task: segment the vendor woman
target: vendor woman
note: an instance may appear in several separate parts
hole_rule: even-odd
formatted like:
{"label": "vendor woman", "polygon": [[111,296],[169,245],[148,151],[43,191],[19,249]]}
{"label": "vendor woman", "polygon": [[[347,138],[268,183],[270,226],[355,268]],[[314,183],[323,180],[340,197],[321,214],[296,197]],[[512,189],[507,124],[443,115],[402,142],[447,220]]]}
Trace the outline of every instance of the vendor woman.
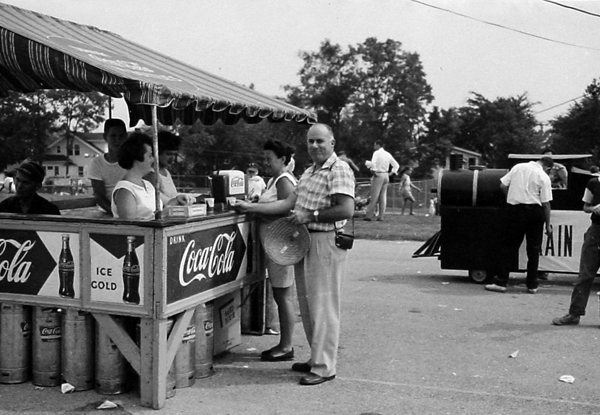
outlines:
{"label": "vendor woman", "polygon": [[[115,218],[140,219],[150,220],[154,218],[154,212],[156,208],[155,188],[151,183],[142,178],[153,170],[154,160],[152,148],[152,139],[143,133],[135,132],[123,143],[118,152],[118,164],[127,171],[123,180],[118,182],[112,194],[111,210]],[[181,194],[167,201],[166,205],[187,205],[191,204],[186,195]],[[163,202],[159,200],[158,208],[162,210]]]}
{"label": "vendor woman", "polygon": [[144,178],[152,183],[157,183],[159,194],[163,204],[168,204],[169,200],[181,196],[187,199],[187,202],[191,204],[195,202],[195,198],[191,195],[180,193],[177,190],[171,175],[169,169],[176,161],[181,143],[181,138],[169,131],[160,131],[158,134],[158,150],[159,154],[158,167],[158,175],[153,171],[148,174]]}

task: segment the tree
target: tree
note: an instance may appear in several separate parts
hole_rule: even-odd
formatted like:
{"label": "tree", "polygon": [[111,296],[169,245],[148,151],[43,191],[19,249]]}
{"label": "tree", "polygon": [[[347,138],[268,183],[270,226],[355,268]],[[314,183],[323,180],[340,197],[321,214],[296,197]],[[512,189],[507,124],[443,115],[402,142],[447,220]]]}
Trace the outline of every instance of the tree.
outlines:
{"label": "tree", "polygon": [[468,100],[468,106],[458,109],[458,116],[460,120],[460,129],[451,140],[454,145],[482,153],[483,160],[488,166],[496,168],[509,166],[508,157],[509,153],[529,153],[542,152],[543,135],[537,131],[538,124],[533,114],[532,109],[533,104],[529,102],[526,94],[514,97],[505,98],[501,97],[491,101],[474,92],[473,97]]}
{"label": "tree", "polygon": [[0,155],[0,170],[4,169],[9,165],[18,163],[28,158],[38,161],[43,161],[47,140],[51,132],[56,113],[48,105],[48,96],[42,91],[29,94],[11,93],[5,98],[0,101],[0,144],[2,148]]}
{"label": "tree", "polygon": [[332,44],[327,38],[321,45],[318,52],[300,52],[299,55],[305,63],[298,74],[300,78],[300,86],[283,86],[288,93],[288,98],[293,105],[313,109],[317,114],[319,121],[330,125],[336,133],[341,123],[343,110],[348,106],[350,98],[358,88],[358,83],[354,70],[356,63],[354,56],[349,52],[343,52],[341,46]]}
{"label": "tree", "polygon": [[450,153],[452,148],[452,142],[460,131],[461,121],[457,110],[452,108],[448,110],[444,110],[440,111],[437,106],[430,112],[426,122],[424,123],[425,133],[419,137],[415,151],[416,153],[415,158],[419,161],[418,165],[414,170],[415,177],[430,177],[432,170],[439,166],[443,166],[446,158]]}
{"label": "tree", "polygon": [[380,42],[375,38],[368,38],[361,44],[350,46],[347,51],[327,40],[322,43],[319,52],[302,52],[300,56],[305,61],[300,73],[300,86],[286,86],[290,102],[317,112],[320,122],[331,124],[337,141],[336,148],[343,148],[354,157],[360,159],[371,158],[374,140],[383,140],[388,151],[404,153],[415,144],[418,125],[424,120],[427,105],[432,101],[431,87],[427,84],[424,71],[418,54],[402,51],[402,43],[392,40]]}
{"label": "tree", "polygon": [[352,102],[351,113],[354,119],[358,121],[357,131],[363,136],[369,137],[370,141],[381,140],[386,144],[386,149],[391,152],[404,151],[413,146],[416,140],[415,135],[418,126],[424,119],[426,107],[433,99],[430,86],[426,81],[424,71],[418,54],[404,51],[400,42],[389,39],[383,43],[374,38],[368,38],[364,43],[352,48],[350,52],[358,63],[354,68],[359,87],[351,98]]}
{"label": "tree", "polygon": [[49,90],[47,94],[50,100],[48,102],[52,107],[57,117],[54,122],[58,129],[63,132],[67,143],[66,173],[69,174],[69,169],[70,161],[69,156],[73,154],[73,143],[75,137],[73,133],[78,132],[88,132],[94,129],[103,121],[108,97],[102,94],[95,92],[83,93],[66,90]]}
{"label": "tree", "polygon": [[555,120],[551,121],[551,146],[554,153],[574,154],[581,153],[592,153],[594,160],[600,160],[600,83],[595,78],[592,83],[586,88],[585,93],[581,101],[573,105],[569,110],[566,115],[557,117]]}

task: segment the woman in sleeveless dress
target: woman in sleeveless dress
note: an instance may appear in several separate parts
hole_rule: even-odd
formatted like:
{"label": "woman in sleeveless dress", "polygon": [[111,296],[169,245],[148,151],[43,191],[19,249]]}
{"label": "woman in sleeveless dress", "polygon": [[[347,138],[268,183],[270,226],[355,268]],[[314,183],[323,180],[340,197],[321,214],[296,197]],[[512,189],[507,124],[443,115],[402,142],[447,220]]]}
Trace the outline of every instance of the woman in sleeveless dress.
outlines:
{"label": "woman in sleeveless dress", "polygon": [[[268,361],[279,361],[292,360],[294,356],[294,350],[292,346],[292,341],[295,322],[295,313],[293,299],[294,267],[278,265],[267,257],[266,262],[269,279],[273,292],[273,297],[277,306],[280,325],[280,343],[261,354],[261,360]],[[277,140],[269,140],[264,145],[265,170],[272,177],[268,182],[265,190],[260,197],[258,203],[266,203],[285,199],[293,192],[296,185],[296,180],[286,167],[291,159],[293,148]],[[281,216],[272,216],[262,215],[260,228],[267,226]]]}

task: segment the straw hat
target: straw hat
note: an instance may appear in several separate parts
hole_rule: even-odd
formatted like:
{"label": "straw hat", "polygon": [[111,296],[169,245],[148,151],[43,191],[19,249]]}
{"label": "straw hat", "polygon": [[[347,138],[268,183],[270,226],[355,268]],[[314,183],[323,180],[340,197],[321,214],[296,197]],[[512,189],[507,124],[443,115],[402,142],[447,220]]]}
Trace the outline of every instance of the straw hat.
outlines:
{"label": "straw hat", "polygon": [[260,232],[260,236],[265,252],[272,261],[280,265],[293,265],[300,261],[306,254],[310,245],[310,235],[305,225],[293,225],[288,218],[281,218],[266,226],[261,227]]}

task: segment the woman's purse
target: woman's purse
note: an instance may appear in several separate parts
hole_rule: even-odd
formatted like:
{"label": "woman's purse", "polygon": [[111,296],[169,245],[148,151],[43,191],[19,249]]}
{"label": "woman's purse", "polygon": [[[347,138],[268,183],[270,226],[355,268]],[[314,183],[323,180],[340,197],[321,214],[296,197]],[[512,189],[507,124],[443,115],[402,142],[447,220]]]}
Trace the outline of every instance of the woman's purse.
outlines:
{"label": "woman's purse", "polygon": [[354,217],[352,217],[352,234],[348,234],[343,232],[343,228],[338,229],[336,225],[335,229],[335,243],[338,248],[348,250],[352,249],[355,236],[354,235]]}

